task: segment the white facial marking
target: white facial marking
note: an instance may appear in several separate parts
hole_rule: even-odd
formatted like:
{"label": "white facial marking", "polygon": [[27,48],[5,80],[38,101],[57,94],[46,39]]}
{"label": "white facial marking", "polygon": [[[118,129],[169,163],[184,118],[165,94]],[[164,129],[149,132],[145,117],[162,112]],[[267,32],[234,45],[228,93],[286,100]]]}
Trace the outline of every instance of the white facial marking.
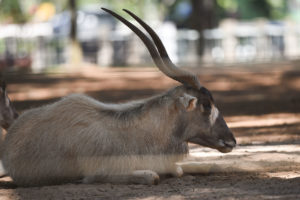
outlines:
{"label": "white facial marking", "polygon": [[215,123],[219,115],[219,113],[218,109],[214,106],[212,106],[211,113],[209,117],[211,125],[213,126]]}

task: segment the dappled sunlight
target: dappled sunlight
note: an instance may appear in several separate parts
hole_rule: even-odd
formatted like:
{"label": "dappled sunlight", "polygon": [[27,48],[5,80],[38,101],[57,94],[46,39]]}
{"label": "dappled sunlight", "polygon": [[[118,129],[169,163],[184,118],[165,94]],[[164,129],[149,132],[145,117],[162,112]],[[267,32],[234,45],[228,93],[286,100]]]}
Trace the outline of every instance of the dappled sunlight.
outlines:
{"label": "dappled sunlight", "polygon": [[259,144],[278,143],[295,143],[295,141],[299,141],[300,139],[300,135],[290,134],[285,132],[283,133],[277,133],[265,135],[255,135],[255,133],[251,136],[239,136],[235,139],[237,139],[237,143],[241,145],[255,145]]}
{"label": "dappled sunlight", "polygon": [[227,154],[223,154],[214,150],[206,148],[195,148],[190,151],[190,155],[186,161],[178,163],[182,167],[185,172],[194,173],[199,173],[242,172],[270,172],[277,171],[275,172],[288,171],[293,170],[294,173],[300,175],[300,145],[255,145],[253,146],[240,146],[234,149],[231,153]]}
{"label": "dappled sunlight", "polygon": [[[232,1],[228,0],[202,1],[197,0],[125,1],[107,0],[101,1],[89,0],[43,1],[0,0],[0,96],[0,132],[4,127],[0,140],[0,200],[87,199],[161,200],[204,199],[233,200],[300,199],[300,0],[260,0]],[[65,97],[74,93],[84,94]]]}
{"label": "dappled sunlight", "polygon": [[20,199],[20,197],[12,190],[4,190],[0,191],[0,199],[3,200],[13,200]]}
{"label": "dappled sunlight", "polygon": [[[152,186],[144,186],[101,184],[87,185],[69,184],[61,186],[38,187],[33,194],[31,188],[15,188],[10,178],[0,178],[0,187],[9,189],[0,189],[0,197],[4,196],[11,199],[42,199],[46,193],[55,199],[68,195],[69,193],[94,198],[96,194],[101,194],[100,198],[105,198],[112,194],[120,194],[120,198],[127,197],[134,189],[143,191],[140,199],[183,199],[182,190],[197,194],[195,198],[220,192],[229,187],[233,189],[243,197],[249,187],[258,188],[270,184],[275,188],[280,188],[282,184],[294,194],[298,194],[298,188],[290,187],[290,185],[299,183],[300,171],[300,109],[299,105],[300,93],[297,85],[300,78],[299,74],[292,72],[286,73],[284,69],[277,71],[267,70],[262,73],[247,71],[240,73],[201,68],[194,71],[199,71],[201,83],[212,92],[217,106],[237,139],[238,146],[231,152],[226,154],[221,153],[214,149],[204,148],[197,145],[190,144],[190,155],[182,162],[177,164],[183,167],[184,172],[193,174],[179,178],[161,179],[160,187]],[[83,93],[105,102],[120,102],[148,97],[159,94],[167,89],[179,84],[160,73],[157,69],[147,68],[140,69],[130,68],[109,68],[102,69],[89,67],[85,70],[79,69],[75,72],[66,72],[44,75],[26,75],[15,78],[7,79],[8,85],[8,93],[18,111],[46,104],[71,93]],[[266,198],[272,198],[272,194],[264,193]],[[218,74],[210,73],[215,70]]]}
{"label": "dappled sunlight", "polygon": [[[237,72],[223,68],[220,70],[210,68],[192,69],[192,71],[201,73],[201,81],[205,86],[211,90],[219,109],[225,117],[229,127],[233,130],[239,144],[258,144],[282,142],[286,143],[300,140],[300,119],[298,99],[300,99],[299,92],[293,90],[292,86],[300,80],[299,74],[296,70],[280,68],[258,72],[254,72],[249,69],[244,69]],[[10,98],[18,105],[22,105],[21,109],[26,109],[37,105],[41,105],[72,93],[83,93],[105,102],[123,102],[129,100],[150,97],[179,84],[165,76],[155,68],[99,68],[89,65],[72,71],[62,71],[45,75],[28,75],[9,81],[8,88]]]}
{"label": "dappled sunlight", "polygon": [[244,71],[235,72],[236,69],[229,69],[225,72],[216,72],[212,75],[206,75],[202,78],[205,82],[207,87],[213,90],[222,91],[229,91],[231,90],[236,91],[240,91],[258,87],[263,88],[270,87],[274,87],[274,85],[280,85],[281,82],[282,72],[279,70],[270,69],[270,72],[253,72],[250,70],[243,69]]}
{"label": "dappled sunlight", "polygon": [[19,83],[14,84],[10,84],[8,89],[10,98],[15,101],[36,100],[44,100],[62,97],[74,93],[82,93],[97,92],[105,90],[124,90],[153,89],[158,90],[165,87],[166,88],[171,87],[176,82],[167,78],[156,69],[150,68],[146,68],[142,70],[133,68],[127,69],[122,68],[106,69],[92,67],[88,67],[89,70],[81,70],[77,72],[56,74],[45,76],[41,75],[38,77],[27,75],[26,79],[31,79],[36,82],[40,79],[40,82],[34,83],[25,83],[20,87]]}
{"label": "dappled sunlight", "polygon": [[229,117],[228,120],[228,126],[231,128],[241,128],[260,127],[268,127],[285,124],[285,125],[289,124],[293,124],[300,123],[300,114],[299,114],[280,113],[282,114],[272,114],[256,116],[249,116]]}
{"label": "dappled sunlight", "polygon": [[293,179],[298,178],[300,177],[300,171],[298,172],[294,171],[292,172],[288,171],[290,172],[272,172],[266,173],[267,176],[273,178],[289,179]]}
{"label": "dappled sunlight", "polygon": [[[70,92],[70,90],[69,89],[61,88],[59,89],[36,89],[32,91],[23,92],[13,93],[10,94],[10,97],[16,101],[33,100],[43,100],[52,98],[56,98],[64,96],[69,94]],[[83,90],[76,90],[76,93],[81,91]]]}
{"label": "dappled sunlight", "polygon": [[288,84],[288,86],[292,89],[300,91],[300,79],[293,79],[295,80],[290,80]]}
{"label": "dappled sunlight", "polygon": [[228,125],[232,130],[237,138],[238,144],[255,144],[278,143],[293,143],[296,141],[300,141],[300,114],[294,113],[279,113],[277,114],[269,114],[254,116],[241,116],[237,117],[235,116],[231,117],[227,117]]}

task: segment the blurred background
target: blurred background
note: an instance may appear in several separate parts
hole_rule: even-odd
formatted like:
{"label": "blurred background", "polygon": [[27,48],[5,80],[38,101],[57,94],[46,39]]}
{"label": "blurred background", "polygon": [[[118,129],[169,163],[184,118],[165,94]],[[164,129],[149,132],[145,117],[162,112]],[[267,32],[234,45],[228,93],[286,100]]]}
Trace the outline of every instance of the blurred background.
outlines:
{"label": "blurred background", "polygon": [[[177,65],[191,71],[199,76],[200,82],[212,92],[217,106],[237,139],[238,147],[229,154],[223,155],[213,150],[190,144],[191,154],[196,161],[217,163],[237,171],[255,172],[254,176],[242,176],[238,173],[220,177],[203,176],[189,185],[205,184],[200,194],[220,195],[220,199],[227,199],[240,188],[240,199],[273,199],[299,199],[300,155],[300,0],[0,0],[0,78],[6,80],[8,93],[18,112],[57,101],[62,97],[72,93],[83,93],[103,102],[112,103],[144,98],[159,94],[177,85],[177,82],[167,77],[155,67],[145,46],[136,35],[110,15],[101,10],[101,7],[109,8],[136,24],[122,9],[126,8],[139,16],[151,26],[162,39],[171,58]],[[30,190],[16,189],[15,193],[30,199]],[[178,184],[178,196],[183,191],[182,186],[187,184]],[[183,197],[190,200],[198,195]],[[264,175],[255,175],[260,171],[265,171]],[[167,186],[174,191],[174,185]],[[268,196],[256,196],[263,193]],[[48,188],[43,197],[49,193]],[[90,191],[81,193],[89,195]],[[215,196],[206,199],[217,199]],[[37,194],[35,188],[32,194]]]}
{"label": "blurred background", "polygon": [[145,46],[135,34],[110,15],[101,10],[101,7],[109,8],[135,23],[121,8],[126,8],[137,14],[156,30],[163,41],[171,58],[179,67],[183,67],[199,75],[200,80],[214,95],[216,102],[236,136],[239,144],[266,143],[300,143],[300,4],[300,0],[125,0],[54,0],[50,1],[38,0],[0,0],[0,76],[8,82],[8,94],[19,112],[55,101],[71,93],[83,93],[105,102],[120,102],[148,97],[162,92],[178,84],[164,75],[155,67]]}
{"label": "blurred background", "polygon": [[156,30],[162,39],[173,61],[179,65],[192,67],[230,64],[243,63],[258,63],[291,60],[296,60],[300,58],[300,0],[142,0],[38,0],[0,0],[0,69],[6,71],[21,71],[42,72],[60,67],[77,67],[87,63],[100,67],[121,66],[145,66],[152,65],[151,59],[146,49],[137,37],[127,28],[108,14],[102,11],[101,7],[109,8],[120,14],[129,20],[133,20],[126,13],[122,12],[122,8],[126,8],[137,14]]}

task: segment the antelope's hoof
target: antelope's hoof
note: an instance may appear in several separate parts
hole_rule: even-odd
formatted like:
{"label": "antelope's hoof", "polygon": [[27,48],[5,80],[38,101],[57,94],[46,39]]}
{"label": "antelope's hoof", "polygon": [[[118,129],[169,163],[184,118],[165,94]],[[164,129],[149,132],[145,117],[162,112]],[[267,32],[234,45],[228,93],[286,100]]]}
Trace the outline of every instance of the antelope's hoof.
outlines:
{"label": "antelope's hoof", "polygon": [[138,171],[134,171],[133,174],[135,178],[135,182],[139,184],[156,185],[158,184],[160,179],[158,174],[156,172],[149,170],[136,170]]}
{"label": "antelope's hoof", "polygon": [[182,166],[175,166],[175,170],[173,174],[174,177],[182,177],[184,173],[182,168],[180,167]]}

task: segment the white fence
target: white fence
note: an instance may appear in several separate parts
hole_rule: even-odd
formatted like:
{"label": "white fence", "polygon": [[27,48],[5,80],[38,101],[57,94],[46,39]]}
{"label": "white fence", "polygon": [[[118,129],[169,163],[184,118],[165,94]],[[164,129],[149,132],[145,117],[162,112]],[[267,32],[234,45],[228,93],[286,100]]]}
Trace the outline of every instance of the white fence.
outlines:
{"label": "white fence", "polygon": [[262,21],[247,23],[239,23],[229,20],[221,24],[221,26],[217,29],[204,31],[204,33],[206,40],[206,54],[203,58],[208,62],[240,62],[263,61],[300,58],[300,25],[287,22],[274,23]]}
{"label": "white fence", "polygon": [[[151,24],[161,37],[173,61],[182,65],[195,64],[200,62],[213,63],[225,62],[226,63],[281,60],[282,59],[292,59],[300,57],[300,26],[289,22],[273,23],[265,21],[261,21],[245,23],[228,20],[222,23],[217,29],[209,30],[204,31],[205,51],[201,60],[197,53],[197,47],[199,39],[199,33],[193,30],[177,30],[174,24],[155,22]],[[68,57],[67,48],[68,41],[66,36],[56,36],[50,23],[44,23],[42,24],[10,25],[4,25],[0,26],[0,67],[18,67],[31,68],[38,71],[50,66],[54,66],[66,62]],[[96,37],[87,38],[80,33],[79,38],[83,51],[85,61],[96,63],[100,66],[141,65],[146,65],[152,62],[150,57],[146,49],[139,39],[124,26],[119,24],[115,29],[102,26],[97,28],[98,33]]]}

